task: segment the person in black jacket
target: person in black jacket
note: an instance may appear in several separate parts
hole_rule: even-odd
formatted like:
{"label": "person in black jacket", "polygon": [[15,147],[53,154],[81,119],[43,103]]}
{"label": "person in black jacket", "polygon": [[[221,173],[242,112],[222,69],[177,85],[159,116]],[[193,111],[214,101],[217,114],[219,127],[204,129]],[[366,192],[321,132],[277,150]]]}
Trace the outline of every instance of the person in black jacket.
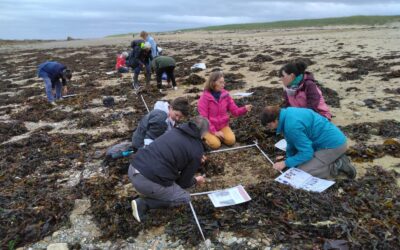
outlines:
{"label": "person in black jacket", "polygon": [[189,203],[190,199],[189,191],[183,190],[197,184],[203,184],[206,180],[201,176],[194,177],[204,158],[204,146],[202,142],[202,138],[208,130],[209,125],[207,119],[198,116],[191,122],[185,123],[169,132],[162,135],[147,147],[140,149],[136,156],[132,160],[128,171],[128,175],[134,187],[143,197],[135,199],[131,202],[133,215],[139,223],[149,209],[162,208],[166,208],[182,204]]}
{"label": "person in black jacket", "polygon": [[132,144],[134,151],[137,151],[138,149],[148,145],[154,141],[158,137],[170,130],[183,118],[188,116],[189,114],[190,105],[187,99],[183,97],[179,97],[174,99],[171,104],[165,101],[158,101],[156,102],[153,110],[141,119],[137,128],[134,132],[132,136]]}
{"label": "person in black jacket", "polygon": [[151,45],[147,42],[143,43],[141,43],[133,48],[128,57],[127,66],[130,66],[133,70],[134,73],[133,78],[133,87],[136,89],[140,87],[138,78],[139,78],[140,71],[145,70],[145,74],[146,84],[150,84],[151,74],[151,68],[150,63],[152,59],[151,50]]}

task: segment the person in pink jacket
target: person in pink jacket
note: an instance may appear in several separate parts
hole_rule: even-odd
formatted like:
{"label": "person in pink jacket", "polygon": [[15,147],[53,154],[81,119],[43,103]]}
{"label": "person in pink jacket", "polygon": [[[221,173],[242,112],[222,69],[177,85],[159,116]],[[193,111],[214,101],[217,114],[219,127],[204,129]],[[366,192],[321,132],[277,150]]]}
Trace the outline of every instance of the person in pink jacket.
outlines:
{"label": "person in pink jacket", "polygon": [[284,92],[285,103],[285,107],[298,107],[307,108],[311,109],[330,120],[331,120],[332,116],[322,94],[321,90],[319,89],[313,76],[310,72],[305,71],[308,66],[303,62],[296,62],[294,63],[289,63],[282,67],[279,72],[279,76],[283,84]]}
{"label": "person in pink jacket", "polygon": [[234,134],[229,126],[229,117],[228,110],[233,116],[237,117],[245,114],[252,109],[252,105],[247,105],[239,108],[229,94],[224,88],[225,84],[223,72],[219,71],[215,71],[210,74],[209,78],[205,84],[204,90],[198,102],[198,111],[201,116],[208,119],[210,127],[204,138],[207,144],[213,149],[217,149],[221,146],[221,142],[231,147],[236,141]]}

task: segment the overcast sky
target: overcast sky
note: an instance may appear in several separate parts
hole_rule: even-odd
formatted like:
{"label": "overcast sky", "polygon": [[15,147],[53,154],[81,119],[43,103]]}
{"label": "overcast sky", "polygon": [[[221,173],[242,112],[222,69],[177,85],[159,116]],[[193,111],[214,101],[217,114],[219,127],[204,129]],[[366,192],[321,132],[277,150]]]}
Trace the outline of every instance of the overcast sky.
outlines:
{"label": "overcast sky", "polygon": [[249,0],[158,0],[154,1],[148,0],[131,1],[127,0],[0,0],[0,39],[64,39],[68,36],[76,38],[90,38],[103,37],[107,35],[135,32],[145,30],[150,32],[175,30],[189,28],[238,23],[259,22],[268,22],[272,21],[362,15],[400,15],[400,1],[378,0],[342,0],[338,1],[320,0],[309,1],[305,0],[289,1]]}

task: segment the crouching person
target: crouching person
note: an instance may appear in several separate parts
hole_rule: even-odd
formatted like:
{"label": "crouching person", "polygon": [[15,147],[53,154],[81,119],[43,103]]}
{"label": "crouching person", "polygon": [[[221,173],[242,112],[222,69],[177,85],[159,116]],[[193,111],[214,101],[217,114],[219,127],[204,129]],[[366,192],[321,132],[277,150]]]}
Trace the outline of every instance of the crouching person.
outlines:
{"label": "crouching person", "polygon": [[185,117],[189,115],[190,104],[185,97],[179,97],[174,99],[171,104],[165,101],[158,101],[156,102],[153,110],[141,119],[137,128],[134,132],[132,136],[132,144],[134,151],[136,151],[141,148],[148,145],[154,141],[158,137],[175,127],[176,123]]}
{"label": "crouching person", "polygon": [[200,166],[204,152],[204,148],[202,140],[209,127],[208,121],[198,115],[192,122],[185,123],[180,126],[161,136],[147,147],[140,149],[136,157],[132,160],[128,171],[128,175],[135,189],[143,196],[131,201],[133,217],[140,223],[144,216],[149,209],[163,208],[167,208],[183,204],[189,203],[190,199],[190,193],[184,189],[196,185],[204,184],[205,180],[202,176],[194,177],[195,173]]}
{"label": "crouching person", "polygon": [[[47,61],[39,65],[38,70],[38,76],[44,80],[45,85],[45,89],[47,97],[49,103],[55,105],[55,99],[60,99],[62,96],[62,88],[65,96],[68,92],[67,85],[67,81],[71,80],[72,76],[71,70],[70,70],[64,65],[58,62],[52,61]],[[55,88],[55,97],[53,91]]]}
{"label": "crouching person", "polygon": [[266,126],[270,129],[276,129],[276,134],[283,134],[287,142],[286,157],[285,161],[279,161],[274,164],[275,169],[282,170],[286,167],[291,168],[296,167],[316,177],[327,179],[336,178],[340,173],[344,173],[350,178],[355,178],[357,170],[353,167],[345,153],[347,149],[346,138],[342,131],[333,124],[326,118],[310,109],[290,107],[291,108],[280,108],[276,106],[270,106],[265,108],[261,116],[262,125]]}

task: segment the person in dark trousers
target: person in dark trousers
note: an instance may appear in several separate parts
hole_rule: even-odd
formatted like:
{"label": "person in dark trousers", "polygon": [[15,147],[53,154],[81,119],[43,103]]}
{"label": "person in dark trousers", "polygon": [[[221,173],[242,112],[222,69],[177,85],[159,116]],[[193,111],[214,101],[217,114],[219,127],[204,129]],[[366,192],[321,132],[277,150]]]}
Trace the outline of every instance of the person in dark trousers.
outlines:
{"label": "person in dark trousers", "polygon": [[166,73],[167,77],[167,81],[169,84],[172,80],[172,86],[175,91],[177,88],[174,73],[175,65],[176,65],[175,61],[172,57],[166,56],[158,56],[152,60],[152,67],[154,71],[156,74],[157,86],[161,93],[162,89],[162,77],[163,73]]}
{"label": "person in dark trousers", "polygon": [[190,202],[190,193],[184,189],[193,186],[202,184],[206,181],[203,176],[193,177],[204,159],[204,146],[201,139],[208,130],[208,122],[205,118],[198,116],[192,121],[173,129],[169,132],[164,134],[147,147],[140,149],[136,156],[132,160],[128,171],[128,175],[135,189],[143,196],[131,201],[133,215],[138,222],[142,221],[148,209],[167,208]]}
{"label": "person in dark trousers", "polygon": [[263,126],[267,126],[270,129],[276,130],[276,134],[283,134],[287,142],[286,155],[286,159],[276,159],[278,160],[273,167],[278,170],[296,167],[316,177],[327,179],[335,178],[342,172],[352,179],[356,178],[356,170],[350,161],[346,154],[347,146],[347,140],[343,132],[326,118],[312,110],[307,108],[299,108],[295,107],[283,108],[276,106],[268,106],[263,111],[261,115],[261,122]]}
{"label": "person in dark trousers", "polygon": [[[52,104],[55,105],[54,99],[60,99],[62,96],[62,87],[65,95],[66,95],[68,91],[66,84],[68,79],[69,81],[72,77],[71,69],[70,71],[65,65],[55,61],[47,61],[39,65],[38,70],[38,76],[44,80],[45,85],[45,89],[48,101]],[[55,98],[53,93],[53,89],[55,89]]]}
{"label": "person in dark trousers", "polygon": [[151,45],[147,42],[140,44],[133,49],[130,53],[128,62],[128,66],[132,67],[133,71],[134,71],[133,82],[133,86],[136,90],[140,87],[138,78],[141,70],[145,70],[145,74],[146,84],[150,84],[151,75],[151,71],[150,62],[152,58],[151,53]]}
{"label": "person in dark trousers", "polygon": [[132,142],[133,150],[136,151],[144,146],[146,146],[153,142],[156,138],[175,127],[175,123],[180,121],[183,118],[188,116],[189,114],[190,105],[187,99],[183,97],[178,97],[170,104],[165,101],[157,101],[155,105],[153,110],[141,119],[137,128],[132,136]]}

